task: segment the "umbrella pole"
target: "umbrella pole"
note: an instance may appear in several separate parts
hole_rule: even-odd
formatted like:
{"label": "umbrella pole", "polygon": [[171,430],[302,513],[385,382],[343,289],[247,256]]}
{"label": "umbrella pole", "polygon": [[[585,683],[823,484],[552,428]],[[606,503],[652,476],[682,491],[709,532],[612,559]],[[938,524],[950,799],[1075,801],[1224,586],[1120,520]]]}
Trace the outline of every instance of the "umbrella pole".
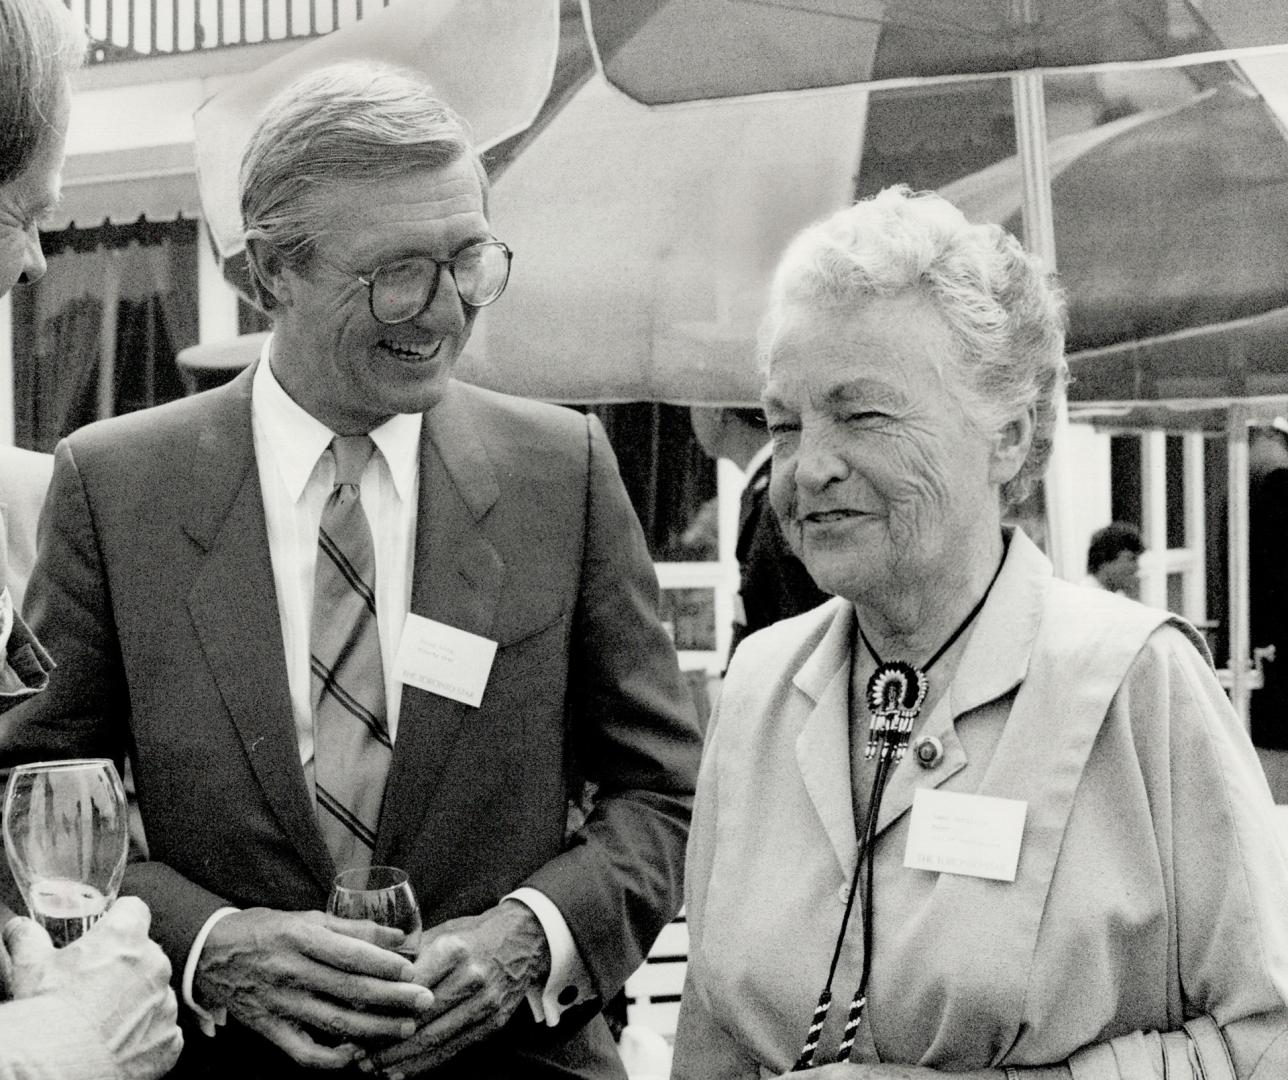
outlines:
{"label": "umbrella pole", "polygon": [[[1043,76],[1036,72],[1022,72],[1011,76],[1018,158],[1020,163],[1023,187],[1023,228],[1025,245],[1054,271],[1057,265],[1049,167]],[[1076,579],[1080,565],[1079,553],[1072,549],[1074,517],[1068,439],[1069,425],[1067,403],[1063,393],[1058,403],[1051,457],[1044,480],[1044,497],[1047,537],[1046,547],[1057,576],[1071,580]]]}
{"label": "umbrella pole", "polygon": [[1249,723],[1249,703],[1252,686],[1250,656],[1249,608],[1250,604],[1248,543],[1250,529],[1249,512],[1249,406],[1236,402],[1229,406],[1227,417],[1228,517],[1229,572],[1227,621],[1229,642],[1230,698],[1237,715],[1246,728]]}

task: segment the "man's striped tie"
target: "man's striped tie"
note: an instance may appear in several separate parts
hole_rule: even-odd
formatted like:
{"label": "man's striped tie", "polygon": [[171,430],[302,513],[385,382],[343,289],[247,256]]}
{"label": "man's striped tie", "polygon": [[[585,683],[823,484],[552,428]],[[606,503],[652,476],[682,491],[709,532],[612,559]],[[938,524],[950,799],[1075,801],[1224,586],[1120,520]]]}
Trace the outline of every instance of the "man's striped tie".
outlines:
{"label": "man's striped tie", "polygon": [[311,631],[311,659],[316,791],[319,823],[338,870],[370,865],[392,750],[386,715],[384,678],[376,615],[374,549],[370,530],[359,496],[360,477],[375,448],[369,436],[335,437],[329,449],[336,463],[335,485],[321,517]]}

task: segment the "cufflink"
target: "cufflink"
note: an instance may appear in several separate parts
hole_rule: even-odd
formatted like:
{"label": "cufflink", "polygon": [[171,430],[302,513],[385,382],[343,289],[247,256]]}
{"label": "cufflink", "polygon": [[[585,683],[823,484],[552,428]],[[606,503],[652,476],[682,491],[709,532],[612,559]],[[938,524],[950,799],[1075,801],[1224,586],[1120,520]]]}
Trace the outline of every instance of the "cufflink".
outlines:
{"label": "cufflink", "polygon": [[916,739],[913,745],[913,753],[919,765],[926,769],[931,769],[938,765],[942,759],[944,754],[942,742],[936,737],[923,735]]}
{"label": "cufflink", "polygon": [[557,1000],[561,1006],[568,1007],[572,1005],[578,998],[578,990],[576,986],[572,985],[567,985],[560,990],[557,996]]}

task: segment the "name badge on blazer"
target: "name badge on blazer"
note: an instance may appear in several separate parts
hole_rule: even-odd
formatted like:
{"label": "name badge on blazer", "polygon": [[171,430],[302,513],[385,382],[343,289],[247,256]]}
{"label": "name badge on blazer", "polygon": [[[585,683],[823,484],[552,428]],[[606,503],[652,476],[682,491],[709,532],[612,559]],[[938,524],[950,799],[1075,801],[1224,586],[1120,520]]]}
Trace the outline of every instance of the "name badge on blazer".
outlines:
{"label": "name badge on blazer", "polygon": [[1015,880],[1027,807],[1027,801],[918,788],[914,794],[904,865],[908,868],[965,875],[1010,882]]}
{"label": "name badge on blazer", "polygon": [[409,612],[405,623],[395,661],[396,676],[402,682],[477,708],[480,704],[489,678],[497,647],[496,641]]}

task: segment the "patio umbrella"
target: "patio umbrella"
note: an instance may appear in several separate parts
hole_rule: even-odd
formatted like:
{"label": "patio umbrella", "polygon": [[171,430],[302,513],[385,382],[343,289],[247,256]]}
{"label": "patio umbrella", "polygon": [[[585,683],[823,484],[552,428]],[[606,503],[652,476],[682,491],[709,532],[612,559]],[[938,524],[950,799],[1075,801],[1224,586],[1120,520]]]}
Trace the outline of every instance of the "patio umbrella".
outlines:
{"label": "patio umbrella", "polygon": [[[1228,323],[1223,339],[1232,351],[1265,339],[1259,323],[1244,321],[1288,306],[1288,140],[1261,98],[1234,79],[1201,94],[1183,107],[1145,112],[1051,142],[1048,155],[1056,250],[1070,308],[1068,343],[1076,379],[1070,398],[1083,401],[1100,394],[1084,376],[1078,353],[1151,340],[1173,335],[1177,346],[1168,362],[1187,365],[1188,378],[1201,355],[1225,392],[1226,359],[1213,351],[1214,335],[1185,338],[1181,332]],[[1018,231],[1023,190],[1015,158],[942,187],[941,192],[974,220],[995,221]],[[1288,350],[1278,360],[1288,390]]]}
{"label": "patio umbrella", "polygon": [[[583,0],[599,63],[611,83],[641,101],[660,104],[862,81],[912,83],[1010,72],[1020,168],[1023,234],[1028,246],[1056,267],[1058,253],[1049,176],[1042,70],[1058,67],[1130,62],[1176,63],[1187,54],[1204,54],[1206,60],[1288,42],[1288,6],[1277,0],[1220,0],[1211,4],[1157,4],[1127,0],[891,0],[880,3],[839,0],[772,0],[750,3],[733,0],[642,0],[628,11],[608,0]],[[1046,489],[1051,554],[1058,573],[1071,577],[1079,560],[1064,522],[1072,515],[1068,452],[1057,438]],[[1239,714],[1246,715],[1248,682],[1246,641],[1235,626],[1231,641],[1232,699]],[[1231,559],[1231,622],[1246,611],[1246,578],[1238,577],[1239,560]],[[1246,442],[1231,451],[1232,490],[1246,452]],[[1247,511],[1236,501],[1232,506],[1232,542]]]}
{"label": "patio umbrella", "polygon": [[1140,63],[1203,53],[1226,55],[1288,41],[1288,7],[1277,0],[1216,0],[1210,3],[1159,3],[1152,0],[636,0],[582,0],[599,59],[608,82],[634,99],[652,105],[835,85],[905,82],[1115,63]]}
{"label": "patio umbrella", "polygon": [[[413,67],[429,74],[439,96],[469,119],[477,146],[484,151],[516,138],[535,122],[551,94],[560,42],[559,0],[400,0],[357,23],[305,44],[214,94],[194,115],[195,149],[199,187],[205,219],[217,254],[236,283],[237,258],[242,249],[237,177],[241,156],[262,107],[273,94],[306,71],[344,60],[376,60]],[[581,65],[589,73],[588,56]]]}

